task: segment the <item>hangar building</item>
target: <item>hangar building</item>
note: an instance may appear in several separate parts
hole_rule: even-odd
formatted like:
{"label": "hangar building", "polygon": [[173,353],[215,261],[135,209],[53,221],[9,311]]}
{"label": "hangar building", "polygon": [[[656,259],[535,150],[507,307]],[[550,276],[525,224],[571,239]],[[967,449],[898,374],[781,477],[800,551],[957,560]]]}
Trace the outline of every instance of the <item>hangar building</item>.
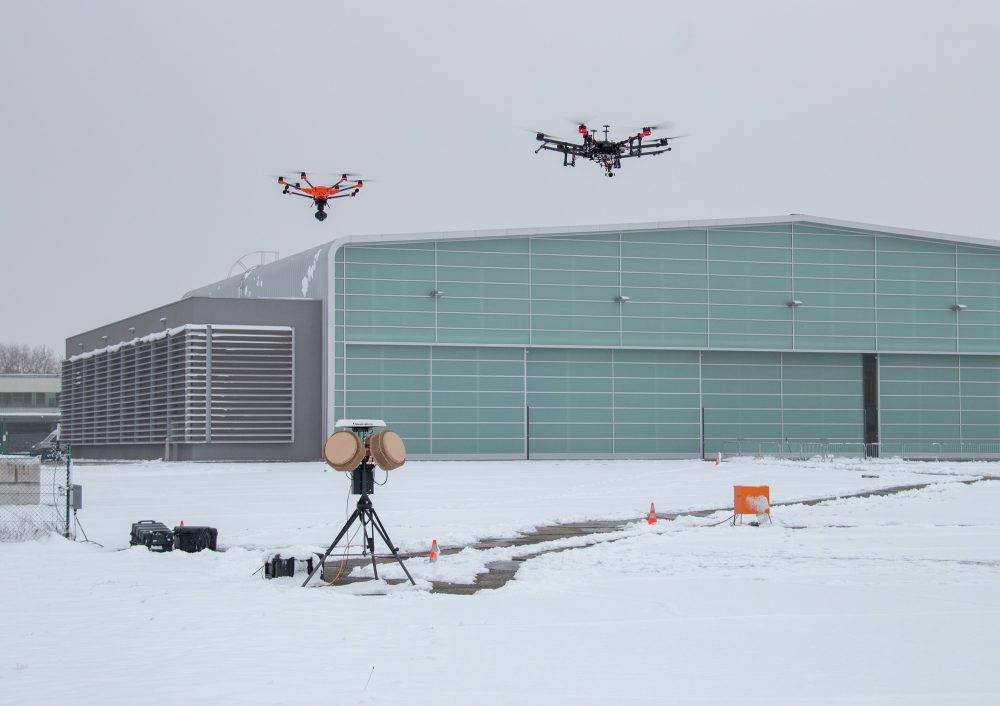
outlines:
{"label": "hangar building", "polygon": [[[111,456],[130,440],[87,437],[84,429],[116,393],[92,381],[89,397],[76,393],[86,376],[83,369],[151,337],[174,338],[179,325],[193,341],[175,355],[174,395],[165,403],[182,423],[176,439],[183,457],[315,458],[337,418],[383,418],[405,439],[411,458],[696,458],[739,450],[821,449],[849,453],[966,456],[1000,456],[1000,244],[990,241],[799,215],[781,217],[543,229],[345,237],[190,292],[181,301],[213,302],[213,314],[158,327],[149,315],[143,329],[124,335],[130,321],[68,339],[63,384],[63,430],[78,456],[92,446]],[[208,372],[202,364],[182,370],[181,358],[205,360],[204,326],[249,323],[281,328],[311,368],[286,386],[287,420],[312,418],[312,426],[289,422],[284,436],[253,449],[253,434],[280,424],[269,401],[283,389],[268,364],[290,365],[288,356],[255,361],[234,354]],[[270,387],[242,377],[242,410],[228,412],[224,375],[247,374],[256,365]],[[206,436],[205,406],[218,406],[215,428],[244,427],[233,437]],[[148,454],[170,415],[146,411],[143,423],[161,419],[145,440]],[[315,325],[280,308],[315,301]],[[135,412],[118,406],[116,425]],[[299,397],[304,385],[317,392],[308,401]],[[301,327],[316,326],[306,344]],[[220,339],[215,350],[225,353],[229,342]]]}

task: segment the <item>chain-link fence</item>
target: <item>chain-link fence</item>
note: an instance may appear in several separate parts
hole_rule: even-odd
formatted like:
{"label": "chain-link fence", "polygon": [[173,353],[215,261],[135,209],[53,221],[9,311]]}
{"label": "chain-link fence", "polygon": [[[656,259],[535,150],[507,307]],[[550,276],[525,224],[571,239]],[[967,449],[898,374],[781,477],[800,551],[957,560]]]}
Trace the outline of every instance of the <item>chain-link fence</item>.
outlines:
{"label": "chain-link fence", "polygon": [[0,541],[23,541],[39,538],[55,532],[69,538],[73,533],[71,509],[71,458],[47,459],[26,455],[6,454],[0,456]]}

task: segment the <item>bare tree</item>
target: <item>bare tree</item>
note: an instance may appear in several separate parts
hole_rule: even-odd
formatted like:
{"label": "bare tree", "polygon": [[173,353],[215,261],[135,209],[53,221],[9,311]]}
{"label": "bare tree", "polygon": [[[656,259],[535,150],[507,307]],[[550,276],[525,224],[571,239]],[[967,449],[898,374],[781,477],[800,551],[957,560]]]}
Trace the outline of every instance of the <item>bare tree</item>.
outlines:
{"label": "bare tree", "polygon": [[61,364],[60,359],[50,347],[42,345],[33,347],[26,344],[6,344],[0,343],[0,374],[52,374],[60,372]]}

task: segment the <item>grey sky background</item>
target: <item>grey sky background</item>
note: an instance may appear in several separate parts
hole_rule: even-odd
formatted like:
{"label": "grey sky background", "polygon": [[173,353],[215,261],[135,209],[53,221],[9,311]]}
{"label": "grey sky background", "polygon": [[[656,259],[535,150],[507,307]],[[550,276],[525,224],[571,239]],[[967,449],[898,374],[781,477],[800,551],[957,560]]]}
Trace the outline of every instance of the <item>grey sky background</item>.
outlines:
{"label": "grey sky background", "polygon": [[[190,289],[224,277],[237,257],[251,250],[278,250],[285,256],[345,234],[548,226],[809,213],[835,218],[999,239],[1000,3],[988,2],[590,2],[168,2],[8,2],[0,5],[0,146],[0,293],[4,341],[50,345],[61,352],[64,337],[174,300]],[[573,137],[572,116],[619,128],[670,119],[687,137],[669,155],[625,163],[614,180],[589,163],[565,170],[557,154],[534,155],[534,137],[522,127]],[[358,172],[374,180],[358,198],[335,202],[327,222],[316,222],[305,200],[281,196],[271,174],[300,169]]]}

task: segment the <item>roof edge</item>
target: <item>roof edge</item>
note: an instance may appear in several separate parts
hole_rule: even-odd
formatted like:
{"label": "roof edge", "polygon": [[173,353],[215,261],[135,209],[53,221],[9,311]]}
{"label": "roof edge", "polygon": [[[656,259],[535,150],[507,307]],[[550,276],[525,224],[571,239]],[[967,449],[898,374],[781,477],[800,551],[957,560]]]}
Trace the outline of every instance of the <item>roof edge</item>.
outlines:
{"label": "roof edge", "polygon": [[[929,231],[896,227],[803,214],[789,214],[774,216],[625,223],[616,223],[532,228],[512,228],[404,233],[360,234],[344,235],[327,242],[252,269],[252,273],[259,276],[282,272],[295,263],[302,264],[316,260],[325,249],[330,265],[336,251],[343,246],[371,243],[431,242],[436,241],[566,235],[618,231],[640,231],[691,228],[719,228],[757,225],[802,223],[863,232],[877,232],[891,235],[1000,249],[1000,240],[968,237]],[[232,293],[239,293],[242,282],[250,273],[241,273],[188,291],[181,297],[181,301],[190,298],[224,296],[235,298]],[[281,293],[281,297],[298,298],[297,294],[289,289]],[[272,298],[262,294],[248,294],[248,298]]]}
{"label": "roof edge", "polygon": [[1000,240],[977,238],[924,230],[903,228],[803,214],[775,216],[624,223],[616,223],[534,228],[513,228],[495,229],[351,235],[341,236],[328,243],[334,249],[347,244],[436,240],[456,240],[474,238],[494,238],[595,233],[615,230],[634,231],[668,229],[726,227],[749,225],[808,223],[852,230],[873,231],[894,235],[1000,248]]}

